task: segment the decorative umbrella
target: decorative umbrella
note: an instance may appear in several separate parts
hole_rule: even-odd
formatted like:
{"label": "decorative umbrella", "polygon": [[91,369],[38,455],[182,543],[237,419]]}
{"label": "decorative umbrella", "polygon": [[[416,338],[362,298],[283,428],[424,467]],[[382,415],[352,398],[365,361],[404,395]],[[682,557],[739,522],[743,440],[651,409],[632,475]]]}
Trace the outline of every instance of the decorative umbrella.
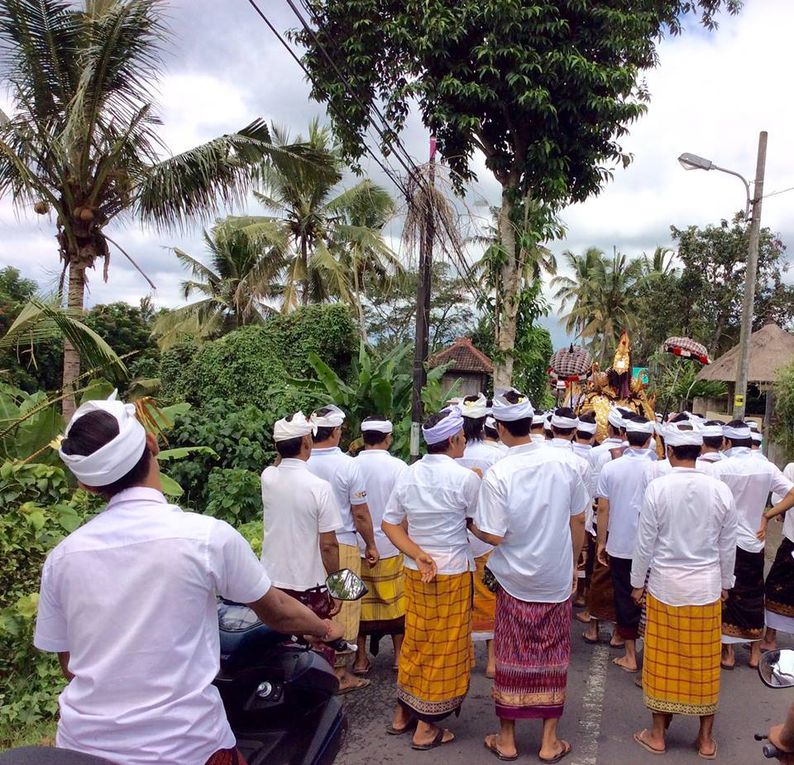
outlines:
{"label": "decorative umbrella", "polygon": [[580,382],[586,380],[592,372],[593,360],[591,355],[585,348],[571,344],[569,348],[559,350],[552,355],[550,362],[549,373],[553,379],[565,382]]}
{"label": "decorative umbrella", "polygon": [[687,337],[670,337],[665,340],[662,346],[663,350],[683,358],[690,358],[699,361],[701,364],[706,365],[711,363],[707,350],[705,346]]}

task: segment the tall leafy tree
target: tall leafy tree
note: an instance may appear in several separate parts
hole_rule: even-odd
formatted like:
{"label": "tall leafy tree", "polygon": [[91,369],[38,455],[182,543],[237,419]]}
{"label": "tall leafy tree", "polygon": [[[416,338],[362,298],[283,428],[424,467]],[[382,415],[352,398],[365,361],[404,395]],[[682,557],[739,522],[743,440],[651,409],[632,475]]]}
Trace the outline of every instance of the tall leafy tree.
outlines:
{"label": "tall leafy tree", "polygon": [[[53,214],[58,250],[68,284],[66,304],[73,313],[82,313],[87,269],[103,260],[106,277],[112,241],[106,232],[107,225],[122,216],[165,227],[210,214],[219,204],[240,201],[250,185],[252,170],[271,149],[269,130],[261,120],[176,156],[167,156],[159,136],[152,89],[161,71],[160,53],[167,39],[162,0],[83,0],[79,5],[63,0],[0,0],[0,80],[9,90],[13,102],[11,115],[0,113],[0,196],[9,194],[20,207],[32,206],[38,214]],[[80,373],[79,353],[67,336],[64,350],[63,385],[68,393]],[[72,395],[64,399],[64,414],[68,416],[75,405]]]}
{"label": "tall leafy tree", "polygon": [[550,285],[555,291],[553,297],[560,301],[562,311],[570,305],[570,309],[564,317],[566,321],[565,327],[567,332],[580,335],[586,323],[594,300],[597,281],[597,274],[603,272],[605,255],[602,250],[595,247],[588,247],[582,255],[578,255],[570,250],[566,250],[562,255],[565,265],[572,275],[560,274],[553,278]]}
{"label": "tall leafy tree", "polygon": [[[394,149],[413,103],[417,103],[424,124],[438,136],[440,150],[461,185],[473,178],[472,160],[476,150],[484,154],[486,166],[501,186],[500,238],[507,253],[514,253],[513,209],[529,201],[538,213],[534,228],[540,241],[549,234],[546,216],[566,203],[582,201],[600,190],[616,165],[627,165],[632,158],[619,144],[629,124],[644,113],[649,96],[640,74],[658,63],[656,45],[666,31],[677,34],[687,13],[700,13],[704,25],[713,28],[720,7],[736,12],[741,0],[613,0],[607,4],[598,0],[307,0],[318,30],[297,35],[307,49],[305,60],[314,81],[313,97],[330,102],[335,129],[347,153],[357,158],[364,154],[364,137],[373,124],[372,107],[381,104],[390,126],[383,136],[387,149]],[[505,356],[496,373],[497,385],[510,383],[523,269],[521,261],[506,257],[502,275],[503,300],[499,345]]]}

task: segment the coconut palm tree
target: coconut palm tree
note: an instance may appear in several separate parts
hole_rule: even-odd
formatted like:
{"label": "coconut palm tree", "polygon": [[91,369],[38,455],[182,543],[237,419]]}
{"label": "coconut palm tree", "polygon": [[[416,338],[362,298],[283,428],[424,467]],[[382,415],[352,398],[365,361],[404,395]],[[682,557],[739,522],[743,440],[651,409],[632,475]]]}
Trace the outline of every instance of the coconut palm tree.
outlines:
{"label": "coconut palm tree", "polygon": [[569,250],[565,251],[562,256],[567,268],[572,272],[572,276],[558,275],[551,280],[550,286],[556,290],[552,296],[561,303],[561,312],[571,305],[570,311],[562,317],[566,319],[566,332],[580,335],[587,322],[592,309],[597,275],[603,273],[605,254],[597,247],[589,247],[581,256]]}
{"label": "coconut palm tree", "polygon": [[[82,313],[87,269],[102,259],[106,277],[111,245],[129,257],[106,233],[106,227],[121,216],[140,220],[160,228],[178,225],[194,217],[208,217],[220,203],[229,204],[243,199],[252,179],[253,169],[273,148],[267,126],[260,119],[242,129],[175,156],[168,156],[158,134],[151,88],[160,73],[160,52],[167,38],[160,0],[85,0],[79,5],[63,0],[0,0],[0,80],[8,87],[12,101],[11,115],[0,113],[0,197],[9,193],[18,207],[54,216],[63,280],[68,274],[67,307],[75,314]],[[80,373],[80,358],[73,344],[67,340],[64,353],[63,386],[68,392]],[[75,403],[67,394],[63,411],[68,417]]]}
{"label": "coconut palm tree", "polygon": [[[286,232],[289,248],[282,293],[282,310],[287,313],[299,305],[336,298],[357,306],[360,315],[360,286],[354,283],[366,270],[387,273],[397,266],[397,258],[383,240],[382,229],[393,213],[393,202],[386,191],[367,179],[340,193],[338,186],[342,179],[343,161],[340,150],[327,127],[321,127],[315,119],[310,124],[306,142],[317,159],[311,167],[285,152],[269,156],[261,171],[261,192],[255,192],[256,197],[272,215],[256,220],[277,222]],[[287,146],[291,140],[286,132],[274,128],[274,144]]]}
{"label": "coconut palm tree", "polygon": [[191,274],[192,278],[182,283],[182,291],[185,299],[196,293],[204,297],[192,303],[162,314],[155,323],[153,333],[162,349],[168,348],[187,335],[200,340],[213,338],[243,326],[260,323],[276,310],[265,301],[277,294],[278,276],[285,266],[286,242],[281,231],[277,227],[264,224],[254,225],[250,218],[229,218],[219,222],[210,232],[204,231],[204,241],[209,255],[208,264],[191,256],[177,247],[172,250],[180,262]]}

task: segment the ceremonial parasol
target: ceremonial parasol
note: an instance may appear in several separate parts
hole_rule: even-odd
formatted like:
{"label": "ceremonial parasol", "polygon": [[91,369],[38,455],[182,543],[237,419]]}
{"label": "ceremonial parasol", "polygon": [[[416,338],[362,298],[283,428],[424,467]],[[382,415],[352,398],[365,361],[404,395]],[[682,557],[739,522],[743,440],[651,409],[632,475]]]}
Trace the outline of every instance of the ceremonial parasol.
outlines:
{"label": "ceremonial parasol", "polygon": [[711,363],[705,346],[689,338],[683,337],[670,337],[665,340],[663,344],[663,350],[670,352],[679,357],[695,359],[704,365]]}
{"label": "ceremonial parasol", "polygon": [[553,379],[568,382],[581,382],[588,378],[591,374],[593,362],[592,356],[585,348],[571,344],[569,348],[559,350],[553,354],[550,360],[549,373]]}

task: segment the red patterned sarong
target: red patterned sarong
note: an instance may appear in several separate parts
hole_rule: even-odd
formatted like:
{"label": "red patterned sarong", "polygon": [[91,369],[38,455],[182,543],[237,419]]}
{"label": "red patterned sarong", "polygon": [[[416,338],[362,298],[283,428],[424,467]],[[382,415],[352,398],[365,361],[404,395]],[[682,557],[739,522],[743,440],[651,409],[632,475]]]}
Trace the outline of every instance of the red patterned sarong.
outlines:
{"label": "red patterned sarong", "polygon": [[571,648],[570,635],[572,608],[570,599],[560,603],[537,603],[517,600],[500,587],[497,597],[494,637],[496,672],[493,693],[497,716],[502,719],[559,718],[563,713]]}

